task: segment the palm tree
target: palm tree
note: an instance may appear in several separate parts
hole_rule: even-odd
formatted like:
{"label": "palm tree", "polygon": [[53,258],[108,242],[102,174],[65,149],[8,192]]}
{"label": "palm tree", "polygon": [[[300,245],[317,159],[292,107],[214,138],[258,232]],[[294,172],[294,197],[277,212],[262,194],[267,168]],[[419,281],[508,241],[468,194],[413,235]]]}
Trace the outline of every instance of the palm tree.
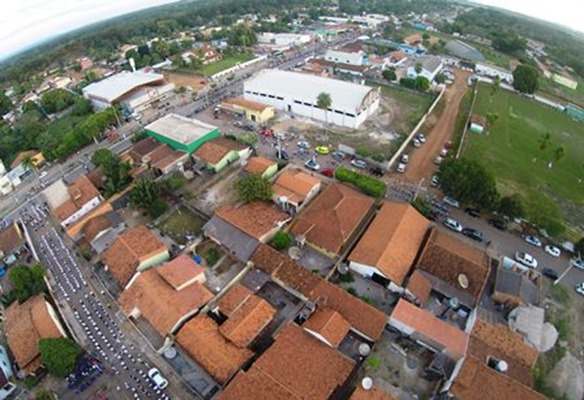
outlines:
{"label": "palm tree", "polygon": [[493,126],[498,119],[499,117],[498,113],[487,113],[486,117],[487,123],[490,129]]}
{"label": "palm tree", "polygon": [[327,129],[328,123],[328,110],[331,106],[332,102],[330,94],[325,92],[321,92],[317,97],[317,107],[320,109],[324,110],[325,114],[325,134]]}
{"label": "palm tree", "polygon": [[499,76],[497,74],[493,80],[493,82],[491,88],[491,96],[493,96],[498,90],[500,86],[501,80]]}
{"label": "palm tree", "polygon": [[28,171],[28,170],[32,170],[36,175],[37,171],[37,159],[34,157],[33,152],[29,152],[31,153],[26,154],[23,159],[21,163],[24,169]]}
{"label": "palm tree", "polygon": [[564,156],[565,154],[565,150],[563,145],[561,145],[557,147],[554,152],[554,158],[556,162],[560,161]]}
{"label": "palm tree", "polygon": [[415,64],[415,70],[416,74],[420,74],[421,73],[423,69],[422,64],[418,62],[418,63]]}
{"label": "palm tree", "polygon": [[540,139],[540,150],[545,150],[545,149],[548,145],[551,139],[551,136],[549,132],[544,133]]}

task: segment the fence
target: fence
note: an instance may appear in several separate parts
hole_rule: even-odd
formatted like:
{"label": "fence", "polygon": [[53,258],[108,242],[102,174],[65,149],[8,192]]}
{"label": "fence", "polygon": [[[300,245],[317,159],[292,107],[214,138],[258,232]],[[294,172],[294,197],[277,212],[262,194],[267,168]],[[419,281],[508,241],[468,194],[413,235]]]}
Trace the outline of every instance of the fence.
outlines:
{"label": "fence", "polygon": [[242,63],[239,63],[232,67],[219,72],[210,76],[211,80],[216,81],[224,77],[229,76],[239,70],[244,69],[250,66],[266,60],[268,59],[268,55],[264,55]]}

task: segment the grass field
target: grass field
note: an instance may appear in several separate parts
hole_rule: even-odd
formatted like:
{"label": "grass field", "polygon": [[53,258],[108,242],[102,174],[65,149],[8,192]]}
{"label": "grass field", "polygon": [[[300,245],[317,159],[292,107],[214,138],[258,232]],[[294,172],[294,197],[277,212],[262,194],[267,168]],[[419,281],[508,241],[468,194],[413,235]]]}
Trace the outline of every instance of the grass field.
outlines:
{"label": "grass field", "polygon": [[[468,133],[463,155],[467,157],[480,160],[495,174],[500,191],[505,195],[517,192],[523,196],[528,206],[528,216],[533,221],[537,219],[538,213],[551,212],[562,212],[572,232],[584,231],[584,146],[584,124],[572,120],[563,114],[548,107],[501,89],[492,96],[488,85],[480,85],[473,113],[484,115],[491,113],[498,113],[498,119],[488,133],[483,135]],[[561,146],[564,150],[564,155],[559,160],[555,160],[556,149]],[[547,131],[550,135],[550,140],[542,151],[542,139]]]}
{"label": "grass field", "polygon": [[234,66],[238,63],[242,63],[250,60],[254,58],[254,54],[238,54],[233,56],[224,58],[214,63],[209,64],[205,65],[198,69],[195,69],[194,72],[198,72],[203,74],[207,76],[212,75]]}
{"label": "grass field", "polygon": [[577,89],[571,89],[561,85],[553,81],[553,80],[542,77],[540,77],[539,81],[540,91],[546,93],[550,94],[554,96],[584,107],[584,80],[574,76],[574,78],[579,82]]}
{"label": "grass field", "polygon": [[205,220],[188,209],[184,207],[180,207],[165,220],[158,227],[174,240],[178,244],[186,244],[185,235],[186,233],[198,235],[206,221]]}

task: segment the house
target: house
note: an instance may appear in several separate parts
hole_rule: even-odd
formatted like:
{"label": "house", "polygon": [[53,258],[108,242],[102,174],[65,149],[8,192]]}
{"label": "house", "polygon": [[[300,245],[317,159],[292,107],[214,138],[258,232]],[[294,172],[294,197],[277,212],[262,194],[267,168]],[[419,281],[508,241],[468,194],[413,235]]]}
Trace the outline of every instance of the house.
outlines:
{"label": "house", "polygon": [[264,124],[275,116],[275,111],[273,106],[268,105],[257,102],[244,99],[240,97],[236,97],[234,98],[229,98],[225,100],[220,104],[220,108],[227,111],[230,111],[238,115],[244,116],[248,120],[260,124]]}
{"label": "house", "polygon": [[90,212],[103,202],[104,198],[86,175],[82,175],[66,186],[63,180],[58,180],[46,189],[44,191],[47,200],[56,218],[59,220],[62,227],[66,228],[73,224]]}
{"label": "house", "polygon": [[[93,61],[88,57],[82,57],[78,59],[77,60],[77,61],[82,72],[92,67],[93,65]],[[125,56],[125,51],[124,54]]]}
{"label": "house", "polygon": [[160,264],[169,259],[169,254],[167,246],[151,231],[144,225],[139,225],[126,231],[120,235],[104,253],[101,259],[106,270],[110,271],[122,289],[124,289],[128,287],[136,273],[144,271],[152,266]]}
{"label": "house", "polygon": [[410,303],[404,299],[400,299],[389,317],[389,325],[403,334],[409,337],[414,341],[431,350],[436,353],[443,353],[455,361],[462,359],[466,355],[469,339],[468,334],[456,327],[438,318],[428,311],[420,308]]}
{"label": "house", "polygon": [[259,357],[248,371],[240,371],[218,398],[219,400],[302,399],[324,400],[328,399],[345,385],[355,364],[355,362],[334,349],[322,343],[310,334],[294,324],[289,324],[276,336],[274,344]]}
{"label": "house", "polygon": [[106,248],[110,246],[117,236],[124,230],[126,226],[124,221],[116,211],[109,209],[102,214],[94,216],[92,215],[83,226],[81,229],[81,234],[85,243],[93,248],[96,253],[101,254]]}
{"label": "house", "polygon": [[209,141],[203,144],[193,153],[193,157],[199,161],[204,163],[208,169],[216,173],[232,163],[241,159],[246,160],[250,154],[250,150],[248,146],[231,139],[221,137]]}
{"label": "house", "polygon": [[167,114],[167,115],[151,123],[145,127],[145,133],[156,140],[161,143],[165,143],[173,149],[183,151],[190,155],[205,143],[220,136],[219,128],[197,120],[188,118],[175,114]]}
{"label": "house", "polygon": [[433,228],[419,258],[416,267],[426,278],[432,282],[433,289],[448,298],[455,298],[468,309],[473,309],[480,299],[487,281],[490,269],[488,257],[485,252],[460,240],[451,234]]}
{"label": "house", "polygon": [[17,223],[12,223],[0,231],[0,257],[3,263],[10,265],[16,261],[16,257],[19,252],[25,243],[25,241],[21,229]]}
{"label": "house", "polygon": [[338,183],[333,183],[324,188],[321,192],[302,213],[297,216],[290,230],[300,244],[305,242],[328,256],[333,256],[340,253],[343,246],[349,242],[355,232],[372,208],[374,203],[373,199],[360,193],[349,187]]}
{"label": "house", "polygon": [[419,305],[423,304],[429,299],[432,289],[432,283],[420,270],[415,270],[409,278],[407,285],[404,292],[405,297],[414,304]]}
{"label": "house", "polygon": [[217,51],[208,43],[204,43],[199,47],[195,49],[194,56],[193,58],[200,60],[203,65],[207,65],[218,61],[222,59],[222,55]]}
{"label": "house", "polygon": [[358,42],[353,42],[344,45],[340,47],[333,49],[328,49],[324,55],[324,59],[329,62],[340,63],[358,66],[363,66],[367,64],[367,54],[362,44]]}
{"label": "house", "polygon": [[495,303],[504,304],[513,308],[522,305],[532,305],[539,306],[541,298],[541,289],[543,278],[541,274],[531,270],[521,271],[523,270],[509,269],[499,267],[496,273],[495,286],[491,297]]}
{"label": "house", "polygon": [[321,181],[318,179],[304,172],[297,170],[286,169],[278,176],[272,186],[273,194],[273,199],[283,210],[291,212],[294,214],[298,212],[313,198],[317,195],[321,187]]}
{"label": "house", "polygon": [[16,301],[9,306],[5,312],[4,327],[8,345],[19,368],[26,374],[31,374],[36,372],[41,366],[41,362],[40,353],[38,345],[40,339],[66,337],[67,335],[57,316],[56,312],[52,305],[48,303],[43,295],[39,294],[20,304]]}
{"label": "house", "polygon": [[325,306],[317,308],[315,311],[302,326],[305,330],[329,346],[337,349],[338,347],[349,332],[351,327],[350,323],[339,313],[333,309]]}
{"label": "house", "polygon": [[498,77],[501,81],[512,85],[514,79],[512,72],[489,64],[477,63],[475,66],[475,73],[478,75],[488,76],[486,77],[493,78]]}
{"label": "house", "polygon": [[486,118],[480,115],[476,114],[472,114],[470,119],[469,126],[469,130],[474,133],[477,133],[482,134],[487,124]]}
{"label": "house", "polygon": [[9,167],[13,170],[14,169],[22,168],[23,172],[21,176],[28,171],[28,166],[22,165],[23,161],[29,157],[31,158],[33,163],[36,168],[39,168],[43,166],[46,160],[42,152],[35,150],[29,150],[25,151],[22,151],[17,154]]}
{"label": "house", "polygon": [[264,178],[269,179],[273,176],[278,172],[278,164],[274,161],[266,158],[262,156],[256,156],[250,158],[244,168],[244,171],[251,174],[256,174],[260,175]]}
{"label": "house", "polygon": [[388,65],[392,67],[396,67],[400,66],[405,63],[407,59],[407,56],[403,51],[397,50],[390,52],[388,56]]}
{"label": "house", "polygon": [[14,374],[12,369],[11,362],[5,347],[0,345],[0,400],[11,398],[11,396],[18,388],[15,383],[11,382],[9,379],[13,378]]}
{"label": "house", "polygon": [[397,398],[391,395],[383,390],[378,388],[375,386],[365,388],[363,384],[359,384],[356,388],[349,399],[350,400],[398,400]]}
{"label": "house", "polygon": [[120,58],[125,59],[127,51],[135,50],[139,47],[137,45],[129,44],[125,44],[119,47],[119,54]]}
{"label": "house", "polygon": [[176,336],[176,343],[181,346],[187,354],[220,384],[224,384],[230,380],[242,366],[245,363],[252,357],[253,352],[246,348],[237,346],[220,333],[220,326],[210,317],[206,314],[199,314],[194,318],[185,323],[183,327],[179,330]]}
{"label": "house", "polygon": [[404,37],[404,42],[409,45],[412,46],[414,46],[419,44],[422,42],[423,38],[422,34],[416,33],[411,35],[410,35],[405,38]]}
{"label": "house", "polygon": [[158,171],[162,174],[167,174],[177,170],[182,164],[188,160],[188,153],[181,150],[174,150],[168,145],[157,141],[151,137],[147,137],[134,144],[127,152],[122,155],[122,157],[129,157],[133,165],[139,168],[141,167],[145,170],[154,169]]}
{"label": "house", "polygon": [[374,219],[348,257],[350,269],[368,278],[372,278],[388,287],[392,290],[397,291],[401,288],[413,265],[431,223],[408,203],[402,203],[384,202]]}
{"label": "house", "polygon": [[139,274],[122,293],[119,299],[120,308],[128,318],[135,319],[142,317],[163,337],[173,332],[183,322],[194,314],[213,297],[212,293],[202,285],[206,282],[205,269],[197,264],[186,255],[182,254],[176,258],[156,268],[151,268]]}
{"label": "house", "polygon": [[[441,58],[434,56],[420,56],[415,58],[409,59],[408,63],[409,65],[406,74],[408,78],[414,79],[420,76],[427,78],[430,83],[433,81],[443,68],[444,64]],[[421,68],[420,72],[417,71],[417,68]]]}
{"label": "house", "polygon": [[217,208],[214,215],[203,228],[204,234],[215,242],[224,246],[240,261],[247,262],[260,243],[267,243],[278,230],[282,228],[290,219],[288,215],[266,202],[253,202],[239,206],[225,206]]}

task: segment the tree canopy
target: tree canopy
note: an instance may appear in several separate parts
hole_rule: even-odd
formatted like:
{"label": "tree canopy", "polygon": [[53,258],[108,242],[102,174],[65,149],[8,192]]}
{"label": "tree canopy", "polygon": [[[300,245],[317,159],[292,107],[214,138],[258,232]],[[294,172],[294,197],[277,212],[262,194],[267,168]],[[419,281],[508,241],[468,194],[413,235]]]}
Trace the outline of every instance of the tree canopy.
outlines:
{"label": "tree canopy", "polygon": [[539,74],[536,68],[532,66],[524,64],[520,64],[513,72],[513,87],[520,92],[525,93],[532,94],[537,90],[539,85],[538,80]]}
{"label": "tree canopy", "polygon": [[251,174],[236,180],[235,186],[240,200],[246,203],[260,200],[271,201],[273,193],[271,183],[266,179],[257,174]]}
{"label": "tree canopy", "polygon": [[584,257],[584,237],[581,238],[581,239],[576,242],[574,248],[576,255],[579,255],[580,257]]}
{"label": "tree canopy", "polygon": [[106,178],[104,186],[104,195],[108,197],[123,190],[131,181],[130,173],[131,165],[127,162],[122,162],[118,155],[112,152],[108,149],[99,149],[94,152],[91,158],[92,163],[97,167],[101,169]]}
{"label": "tree canopy", "polygon": [[53,89],[44,93],[41,97],[40,102],[45,111],[49,114],[61,111],[65,109],[74,104],[75,100],[75,95],[63,89]]}
{"label": "tree canopy", "polygon": [[37,264],[30,267],[23,265],[16,266],[10,270],[8,278],[12,286],[11,296],[12,294],[20,304],[34,296],[45,291],[46,287],[44,279],[45,272],[42,266]]}
{"label": "tree canopy", "polygon": [[13,107],[13,105],[10,99],[6,95],[4,91],[0,91],[0,116],[5,114],[9,112]]}
{"label": "tree canopy", "polygon": [[278,231],[274,236],[271,241],[270,243],[272,247],[273,247],[277,250],[285,250],[289,248],[291,246],[293,239],[291,234],[287,232],[282,231]]}
{"label": "tree canopy", "polygon": [[134,187],[129,191],[129,197],[133,205],[147,212],[151,217],[156,218],[164,213],[167,209],[167,205],[161,197],[163,189],[162,185],[160,182],[150,179],[138,179],[135,183]]}
{"label": "tree canopy", "polygon": [[503,197],[501,198],[499,206],[499,212],[504,215],[512,219],[517,218],[522,218],[525,214],[525,210],[524,206],[523,201],[520,195],[516,193],[512,195]]}
{"label": "tree canopy", "polygon": [[76,364],[79,356],[82,352],[81,348],[77,343],[70,339],[66,338],[52,338],[50,339],[41,339],[39,342],[39,349],[41,357],[41,361],[51,375],[61,378],[65,377],[72,371]]}
{"label": "tree canopy", "polygon": [[389,68],[384,70],[383,69],[382,75],[385,80],[392,82],[396,80],[398,78],[394,69]]}

